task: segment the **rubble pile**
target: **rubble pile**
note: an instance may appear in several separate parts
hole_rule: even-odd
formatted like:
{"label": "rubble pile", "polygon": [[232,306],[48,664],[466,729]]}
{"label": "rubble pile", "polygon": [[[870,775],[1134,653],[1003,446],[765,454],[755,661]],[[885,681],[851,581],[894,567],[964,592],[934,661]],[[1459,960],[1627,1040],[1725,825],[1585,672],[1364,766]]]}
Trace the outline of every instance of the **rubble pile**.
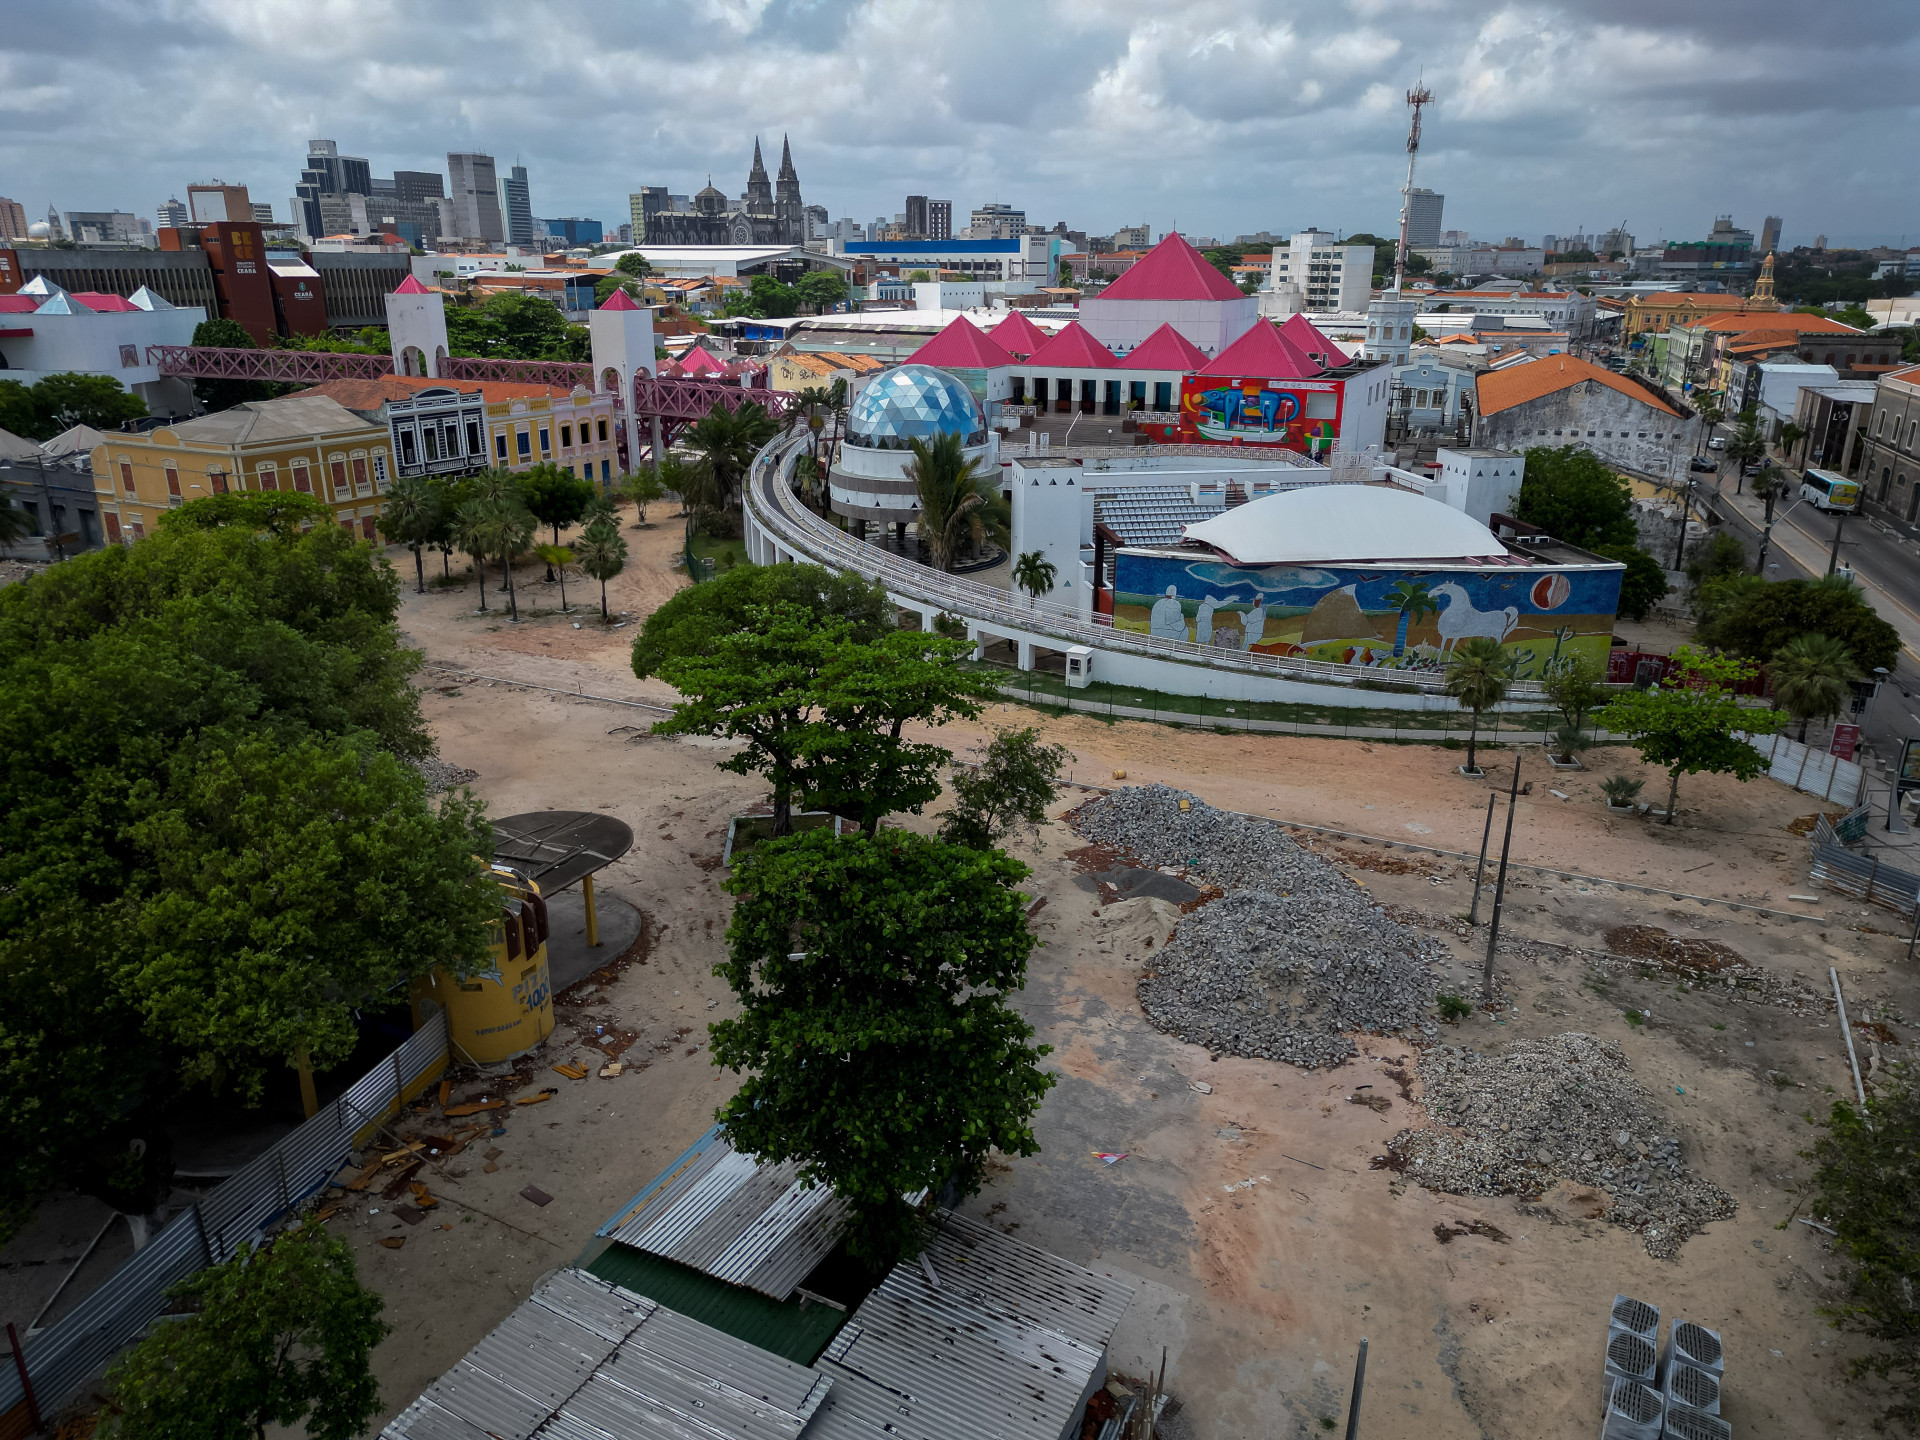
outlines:
{"label": "rubble pile", "polygon": [[1541,1040],[1514,1040],[1498,1055],[1452,1046],[1434,1046],[1419,1063],[1427,1112],[1451,1129],[1404,1130],[1392,1138],[1387,1164],[1429,1189],[1459,1194],[1536,1196],[1563,1180],[1595,1188],[1612,1200],[1607,1219],[1640,1232],[1649,1255],[1671,1259],[1685,1239],[1711,1220],[1730,1218],[1735,1203],[1721,1187],[1692,1174],[1681,1162],[1679,1143],[1645,1091],[1634,1081],[1620,1046],[1576,1031]]}
{"label": "rubble pile", "polygon": [[1432,1039],[1435,966],[1447,956],[1442,944],[1390,918],[1363,889],[1326,860],[1305,850],[1278,828],[1217,810],[1166,786],[1117,791],[1080,807],[1073,822],[1086,838],[1150,865],[1177,865],[1228,893],[1185,915],[1138,984],[1142,1007],[1156,1027],[1213,1052],[1283,1061],[1309,1068],[1338,1063],[1354,1054],[1351,1032],[1398,1033]]}
{"label": "rubble pile", "polygon": [[433,794],[471,783],[479,778],[479,772],[453,765],[432,755],[421,757],[408,757],[406,762],[419,772],[426,781],[428,793]]}

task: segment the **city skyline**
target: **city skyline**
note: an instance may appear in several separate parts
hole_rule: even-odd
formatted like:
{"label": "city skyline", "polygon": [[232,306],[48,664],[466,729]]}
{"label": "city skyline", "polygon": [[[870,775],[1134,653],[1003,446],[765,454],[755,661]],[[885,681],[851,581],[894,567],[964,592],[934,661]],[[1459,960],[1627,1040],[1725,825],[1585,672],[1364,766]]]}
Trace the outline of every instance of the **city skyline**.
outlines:
{"label": "city skyline", "polygon": [[[179,4],[165,9],[87,3],[21,15],[0,48],[0,187],[29,211],[123,209],[145,215],[190,183],[220,176],[283,212],[308,139],[328,135],[381,170],[443,167],[449,150],[492,154],[503,173],[516,156],[538,181],[540,212],[620,221],[641,183],[691,192],[764,133],[789,132],[809,190],[836,217],[898,213],[907,194],[949,195],[961,212],[995,199],[1096,235],[1147,217],[1153,228],[1219,236],[1306,228],[1389,233],[1404,173],[1405,90],[1419,78],[1434,91],[1417,183],[1446,194],[1446,224],[1485,239],[1626,226],[1645,244],[1702,237],[1719,213],[1755,231],[1768,213],[1785,216],[1782,245],[1899,243],[1911,228],[1887,167],[1913,105],[1898,82],[1920,48],[1920,16],[1907,7],[1865,0],[1848,35],[1873,34],[1872,48],[1812,30],[1781,0],[1668,15],[1650,0],[1475,9],[1447,0],[1401,7],[1360,0],[1307,17],[1270,5],[1190,5],[1176,27],[1142,8],[1018,10],[1022,38],[917,0],[844,5],[715,2],[659,27],[650,4],[596,16],[589,50],[574,45],[589,11],[576,5],[463,7],[457,56],[442,13],[335,0],[322,27],[300,13]],[[82,105],[106,78],[125,104]]]}

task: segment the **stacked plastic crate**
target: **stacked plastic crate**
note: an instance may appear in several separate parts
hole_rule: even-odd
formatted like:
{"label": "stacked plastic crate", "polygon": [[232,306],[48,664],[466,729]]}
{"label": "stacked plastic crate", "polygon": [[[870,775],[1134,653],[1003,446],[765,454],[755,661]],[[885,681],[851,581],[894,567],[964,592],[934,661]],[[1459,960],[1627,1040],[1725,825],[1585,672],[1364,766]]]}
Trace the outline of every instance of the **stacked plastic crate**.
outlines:
{"label": "stacked plastic crate", "polygon": [[1603,1368],[1604,1440],[1731,1440],[1731,1428],[1720,1415],[1723,1351],[1719,1334],[1690,1320],[1673,1320],[1665,1346],[1659,1346],[1660,1318],[1659,1308],[1628,1296],[1616,1295],[1610,1315]]}

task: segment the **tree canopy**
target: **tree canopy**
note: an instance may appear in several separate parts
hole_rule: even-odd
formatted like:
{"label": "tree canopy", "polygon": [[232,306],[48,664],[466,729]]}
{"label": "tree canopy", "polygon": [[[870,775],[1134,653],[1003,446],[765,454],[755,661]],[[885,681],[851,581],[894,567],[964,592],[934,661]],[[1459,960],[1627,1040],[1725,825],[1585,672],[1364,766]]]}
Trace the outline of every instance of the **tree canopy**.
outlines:
{"label": "tree canopy", "polygon": [[969,766],[956,767],[951,781],[956,801],[943,821],[940,834],[947,841],[980,849],[993,848],[1020,822],[1036,828],[1046,820],[1046,808],[1055,798],[1059,771],[1072,756],[1067,747],[1045,744],[1034,727],[1000,731],[983,747],[976,747],[977,762]]}
{"label": "tree canopy", "polygon": [[379,1409],[378,1387],[370,1362],[371,1351],[389,1332],[380,1295],[360,1284],[350,1246],[311,1220],[182,1281],[168,1292],[187,1312],[155,1327],[115,1362],[106,1380],[114,1401],[100,1430],[104,1440],[176,1440],[187,1435],[219,1440],[265,1435],[267,1426],[288,1427],[303,1423],[310,1440],[351,1440],[362,1433]]}
{"label": "tree canopy", "polygon": [[48,440],[77,424],[105,431],[118,430],[124,421],[146,417],[147,405],[110,375],[64,372],[45,376],[29,387],[15,380],[0,380],[0,428],[24,439]]}
{"label": "tree canopy", "polygon": [[506,290],[470,304],[449,306],[446,313],[449,350],[455,356],[576,362],[590,360],[590,342],[587,327],[570,323],[554,302],[536,295]]}
{"label": "tree canopy", "polygon": [[785,604],[804,609],[819,619],[838,619],[847,622],[849,638],[861,641],[874,640],[891,628],[891,605],[881,584],[865,582],[856,575],[804,564],[741,567],[676,593],[647,619],[632,647],[632,667],[637,677],[649,678],[670,660],[708,654],[719,638],[744,628],[754,610]]}
{"label": "tree canopy", "polygon": [[803,275],[794,287],[800,300],[824,312],[846,300],[848,293],[847,284],[840,274],[832,270],[816,270]]}
{"label": "tree canopy", "polygon": [[1524,475],[1515,517],[1536,526],[1566,543],[1588,549],[1637,546],[1638,537],[1631,510],[1631,493],[1626,482],[1588,449],[1573,446],[1533,447],[1526,450]]}
{"label": "tree canopy", "polygon": [[1768,581],[1743,576],[1703,586],[1702,611],[1695,633],[1700,643],[1765,665],[1780,648],[1802,635],[1821,634],[1844,645],[1862,671],[1893,667],[1900,650],[1899,633],[1873,610],[1858,587],[1834,579]]}
{"label": "tree canopy", "polygon": [[436,806],[407,758],[430,748],[409,677],[418,658],[398,642],[398,577],[370,545],[327,523],[299,529],[311,496],[214,496],[169,513],[155,533],[132,545],[83,554],[0,594],[0,1000],[0,1140],[11,1160],[0,1182],[0,1229],[42,1187],[102,1146],[156,1135],[161,1108],[186,1086],[216,1086],[251,1098],[304,1047],[319,1067],[343,1060],[354,1042],[353,1009],[439,962],[461,968],[482,958],[494,903],[473,872],[490,841],[479,804],[459,794]]}
{"label": "tree canopy", "polygon": [[[200,377],[193,382],[194,397],[210,412],[223,411],[241,403],[269,399],[284,392],[282,387],[270,381]],[[194,347],[253,349],[259,348],[250,333],[235,320],[214,316],[196,325],[191,342]]]}
{"label": "tree canopy", "polygon": [[714,1062],[746,1078],[721,1112],[721,1123],[735,1147],[773,1161],[798,1160],[807,1179],[831,1185],[851,1206],[849,1247],[878,1268],[917,1247],[919,1218],[903,1198],[922,1189],[977,1191],[992,1152],[1026,1156],[1038,1150],[1031,1121],[1054,1078],[1039,1066],[1049,1047],[1031,1045],[1034,1030],[1007,1003],[1023,985],[1034,940],[1023,915],[1025,866],[998,851],[972,849],[901,831],[869,839],[815,831],[758,845],[739,861],[726,887],[736,898],[725,963],[715,969],[740,1000],[741,1015],[710,1026]]}
{"label": "tree canopy", "polygon": [[553,529],[555,546],[559,544],[559,531],[580,521],[596,492],[596,486],[589,480],[580,478],[553,462],[543,462],[532,467],[517,478],[522,503],[537,522]]}

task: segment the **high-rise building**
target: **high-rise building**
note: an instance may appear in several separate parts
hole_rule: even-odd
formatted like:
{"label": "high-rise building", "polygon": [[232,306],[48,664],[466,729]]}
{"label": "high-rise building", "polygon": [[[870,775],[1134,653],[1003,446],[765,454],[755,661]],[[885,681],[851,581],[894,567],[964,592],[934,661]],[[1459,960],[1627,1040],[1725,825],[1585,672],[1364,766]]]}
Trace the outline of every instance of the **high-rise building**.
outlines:
{"label": "high-rise building", "polygon": [[531,232],[537,225],[543,227],[547,236],[561,241],[568,248],[598,244],[603,240],[603,226],[601,221],[577,217],[545,218],[536,222],[529,216],[528,227],[531,242]]}
{"label": "high-rise building", "polygon": [[21,240],[27,238],[27,222],[24,208],[19,201],[0,196],[0,241]]}
{"label": "high-rise building", "polygon": [[391,182],[393,198],[402,203],[424,203],[444,198],[446,194],[444,177],[437,172],[425,172],[396,170]]}
{"label": "high-rise building", "polygon": [[1408,215],[1408,248],[1436,246],[1439,242],[1444,202],[1444,195],[1423,187],[1414,187],[1405,193]]}
{"label": "high-rise building", "polygon": [[970,221],[963,238],[976,239],[999,239],[1020,238],[1027,232],[1026,212],[1000,202],[989,202],[971,212]]}
{"label": "high-rise building", "polygon": [[830,233],[830,216],[826,207],[817,205],[807,205],[804,211],[807,242],[826,238]]}
{"label": "high-rise building", "polygon": [[1767,216],[1763,223],[1759,241],[1759,250],[1763,255],[1774,253],[1778,248],[1782,223],[1781,217]]}
{"label": "high-rise building", "polygon": [[216,179],[209,182],[189,185],[188,205],[192,224],[207,224],[226,221],[252,223],[254,219],[252,203],[245,185],[228,185]]}
{"label": "high-rise building", "polygon": [[493,156],[475,152],[450,153],[448,157],[449,187],[456,230],[461,238],[499,244],[506,239]]}
{"label": "high-rise building", "polygon": [[190,223],[190,212],[186,204],[175,197],[171,197],[156,209],[156,218],[159,225],[163,227],[176,228]]}
{"label": "high-rise building", "polygon": [[264,226],[272,226],[276,223],[274,219],[272,206],[270,202],[252,202],[250,207],[251,211],[250,219]]}
{"label": "high-rise building", "polygon": [[140,243],[140,232],[138,218],[132,214],[124,212],[66,212],[65,219],[67,237],[79,243],[90,244]]}
{"label": "high-rise building", "polygon": [[629,195],[632,232],[632,243],[639,244],[646,242],[648,234],[648,222],[653,215],[673,212],[672,198],[665,186],[643,186]]}
{"label": "high-rise building", "polygon": [[1150,226],[1144,223],[1137,226],[1123,226],[1116,229],[1113,236],[1113,245],[1116,250],[1144,250],[1150,248],[1152,243]]}
{"label": "high-rise building", "polygon": [[506,240],[513,245],[530,245],[533,240],[533,223],[526,166],[515,164],[506,179],[500,181],[501,205],[505,219]]}
{"label": "high-rise building", "polygon": [[928,227],[928,200],[926,196],[909,194],[906,198],[903,220],[905,234],[904,238],[917,239],[930,238]]}
{"label": "high-rise building", "polygon": [[341,156],[336,142],[326,139],[310,139],[305,164],[290,207],[292,223],[309,237],[316,237],[330,232],[323,218],[319,202],[322,196],[370,195],[374,194],[369,162],[363,157]]}
{"label": "high-rise building", "polygon": [[948,200],[928,200],[927,205],[927,238],[931,240],[948,240],[952,238],[952,202]]}

